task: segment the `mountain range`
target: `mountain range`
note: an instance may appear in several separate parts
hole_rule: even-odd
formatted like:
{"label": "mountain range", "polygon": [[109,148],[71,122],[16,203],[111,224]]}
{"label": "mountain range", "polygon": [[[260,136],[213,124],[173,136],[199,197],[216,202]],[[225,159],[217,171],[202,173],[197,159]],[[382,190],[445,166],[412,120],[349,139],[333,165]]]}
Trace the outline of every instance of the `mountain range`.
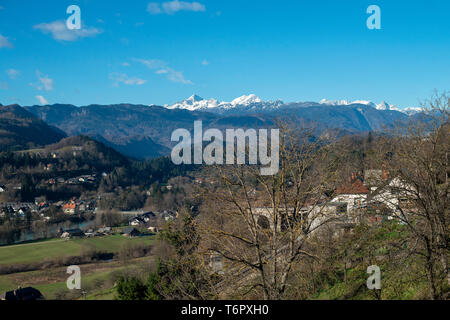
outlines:
{"label": "mountain range", "polygon": [[[270,112],[281,109],[286,106],[294,104],[294,103],[285,103],[281,100],[271,101],[264,101],[255,95],[251,94],[249,95],[244,95],[235,99],[230,102],[220,102],[214,98],[210,99],[204,99],[197,95],[193,95],[186,99],[171,105],[165,105],[166,108],[171,109],[180,109],[192,111],[205,111],[217,113],[244,112]],[[384,101],[378,104],[365,100],[358,100],[351,102],[347,100],[332,100],[322,99],[319,103],[311,102],[303,102],[308,106],[319,105],[338,106],[365,105],[370,106],[378,110],[393,110],[409,114],[420,112],[422,108],[412,107],[401,109],[394,105],[388,103]],[[295,104],[299,105],[303,103],[296,103]]]}
{"label": "mountain range", "polygon": [[[319,133],[329,130],[338,131],[342,134],[375,131],[380,131],[397,123],[414,119],[422,114],[413,111],[401,112],[396,107],[386,103],[376,104],[366,101],[330,101],[285,103],[281,101],[264,101],[253,94],[240,97],[228,102],[220,102],[215,99],[204,99],[196,95],[172,105],[159,106],[155,105],[141,105],[125,104],[77,106],[66,104],[20,107],[0,107],[0,118],[9,118],[10,122],[14,120],[7,108],[20,110],[24,117],[23,125],[31,121],[39,127],[45,126],[46,130],[45,134],[32,134],[33,144],[44,144],[53,143],[66,136],[86,135],[97,140],[127,156],[135,158],[152,158],[168,154],[175,143],[170,141],[172,132],[180,127],[192,131],[194,121],[202,120],[204,128],[216,128],[223,130],[230,128],[271,128],[278,119],[287,119],[297,122],[313,123]],[[0,133],[2,141],[18,130],[8,127]],[[29,132],[36,132],[37,128],[33,129],[28,125]]]}

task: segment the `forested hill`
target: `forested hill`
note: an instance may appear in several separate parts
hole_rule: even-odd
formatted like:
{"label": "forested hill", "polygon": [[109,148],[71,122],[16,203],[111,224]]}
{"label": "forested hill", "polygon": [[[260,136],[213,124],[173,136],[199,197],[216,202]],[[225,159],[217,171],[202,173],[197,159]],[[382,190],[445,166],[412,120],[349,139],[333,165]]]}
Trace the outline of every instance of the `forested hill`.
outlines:
{"label": "forested hill", "polygon": [[60,130],[45,123],[45,122],[23,108],[17,105],[4,106],[0,105],[0,151],[15,150],[38,147],[57,142],[66,136],[66,134]]}

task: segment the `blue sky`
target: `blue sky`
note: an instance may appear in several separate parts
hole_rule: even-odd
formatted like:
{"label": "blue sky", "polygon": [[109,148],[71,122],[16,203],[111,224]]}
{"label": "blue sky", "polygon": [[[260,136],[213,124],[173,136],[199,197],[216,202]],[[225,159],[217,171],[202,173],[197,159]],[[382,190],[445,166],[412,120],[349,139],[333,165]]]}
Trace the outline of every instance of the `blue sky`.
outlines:
{"label": "blue sky", "polygon": [[[323,0],[272,1],[226,0],[171,1],[38,0],[0,0],[0,103],[28,105],[44,103],[68,103],[77,105],[123,103],[170,104],[196,93],[203,97],[228,101],[240,95],[253,93],[265,100],[302,101],[318,101],[323,98],[356,100],[363,99],[379,102],[385,100],[400,107],[416,106],[431,95],[434,89],[441,91],[450,89],[450,1],[442,0],[413,1],[393,0],[347,1]],[[82,30],[76,31],[65,30],[66,9],[73,3],[81,8]],[[381,10],[381,30],[369,30],[366,26],[367,6],[377,4]]]}

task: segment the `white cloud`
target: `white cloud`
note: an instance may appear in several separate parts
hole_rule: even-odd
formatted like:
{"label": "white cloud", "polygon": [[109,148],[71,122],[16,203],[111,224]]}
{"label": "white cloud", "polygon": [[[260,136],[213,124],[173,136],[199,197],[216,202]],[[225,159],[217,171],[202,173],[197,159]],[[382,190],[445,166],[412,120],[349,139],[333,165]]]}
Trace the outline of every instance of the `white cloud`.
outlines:
{"label": "white cloud", "polygon": [[205,66],[209,65],[209,62],[207,60],[203,60],[201,64]]}
{"label": "white cloud", "polygon": [[6,72],[10,78],[10,79],[14,79],[18,78],[16,77],[20,75],[20,71],[15,69],[11,69],[13,68],[6,70]]}
{"label": "white cloud", "polygon": [[0,89],[3,90],[7,90],[8,88],[8,84],[5,82],[0,82]]}
{"label": "white cloud", "polygon": [[146,83],[148,81],[135,77],[133,77],[129,78],[128,75],[119,73],[111,73],[109,76],[110,79],[114,81],[114,86],[119,86],[120,83],[122,83],[126,85],[142,85]]}
{"label": "white cloud", "polygon": [[53,90],[53,79],[49,78],[48,76],[42,75],[40,71],[36,71],[37,76],[40,82],[41,83],[36,86],[38,90],[42,90],[49,91]]}
{"label": "white cloud", "polygon": [[33,28],[39,30],[45,34],[49,34],[50,33],[55,40],[70,41],[75,41],[80,38],[89,37],[93,37],[97,35],[102,33],[103,31],[96,28],[83,27],[80,29],[69,30],[66,25],[64,21],[59,20],[54,22],[46,23],[42,23],[34,26]]}
{"label": "white cloud", "polygon": [[38,95],[34,97],[36,97],[36,99],[38,99],[40,104],[43,105],[48,105],[49,103],[42,95]]}
{"label": "white cloud", "polygon": [[7,48],[11,48],[13,47],[12,43],[8,40],[8,38],[0,34],[0,48],[6,47]]}
{"label": "white cloud", "polygon": [[173,14],[180,11],[202,12],[206,11],[206,7],[202,4],[198,2],[190,2],[174,0],[175,1],[169,1],[161,3],[153,2],[148,3],[147,7],[147,11],[151,14],[163,14],[161,13],[169,14]]}
{"label": "white cloud", "polygon": [[177,71],[167,66],[167,65],[164,61],[155,59],[148,60],[142,59],[133,59],[136,61],[143,64],[144,65],[148,68],[154,70],[156,74],[165,74],[167,79],[173,82],[187,84],[193,84],[193,82],[189,80],[185,79],[183,73],[179,71]]}
{"label": "white cloud", "polygon": [[129,67],[131,65],[127,62],[123,62],[121,65],[125,67]]}
{"label": "white cloud", "polygon": [[157,3],[151,2],[153,3],[148,3],[147,7],[147,11],[152,14],[158,14],[162,13],[162,11],[159,3]]}

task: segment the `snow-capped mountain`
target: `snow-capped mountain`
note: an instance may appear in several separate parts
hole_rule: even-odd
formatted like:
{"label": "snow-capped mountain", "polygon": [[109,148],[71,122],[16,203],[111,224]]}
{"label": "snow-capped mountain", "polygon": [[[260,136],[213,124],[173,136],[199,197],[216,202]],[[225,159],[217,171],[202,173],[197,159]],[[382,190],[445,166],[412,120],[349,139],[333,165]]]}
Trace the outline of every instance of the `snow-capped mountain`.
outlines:
{"label": "snow-capped mountain", "polygon": [[215,99],[203,99],[197,95],[193,95],[185,100],[176,103],[172,105],[165,105],[166,108],[171,109],[182,109],[192,111],[207,111],[219,113],[242,110],[249,111],[262,111],[273,110],[284,104],[282,101],[264,101],[254,94],[240,96],[230,102],[221,101],[221,102]]}
{"label": "snow-capped mountain", "polygon": [[217,100],[213,99],[204,99],[196,95],[192,95],[192,96],[182,101],[176,103],[170,106],[166,105],[165,107],[169,109],[183,109],[191,111],[202,110],[204,110],[218,107],[219,103]]}
{"label": "snow-capped mountain", "polygon": [[424,109],[420,107],[408,107],[401,110],[400,111],[408,115],[412,115],[424,111]]}
{"label": "snow-capped mountain", "polygon": [[343,106],[347,106],[356,104],[360,104],[370,106],[377,109],[378,110],[399,110],[396,106],[392,105],[389,104],[383,101],[382,103],[378,104],[376,104],[370,101],[364,100],[357,100],[350,102],[347,100],[331,100],[323,99],[318,103],[326,105]]}
{"label": "snow-capped mountain", "polygon": [[401,111],[397,106],[390,104],[384,101],[381,103],[376,105],[376,109],[379,110],[390,110]]}
{"label": "snow-capped mountain", "polygon": [[253,94],[247,95],[249,96],[244,95],[233,100],[230,104],[235,106],[238,105],[249,105],[253,103],[261,103],[263,102],[260,98]]}
{"label": "snow-capped mountain", "polygon": [[364,100],[356,100],[352,102],[348,102],[350,101],[344,99],[342,100],[331,100],[323,99],[318,103],[321,104],[325,105],[342,106],[346,106],[354,104],[358,104],[367,105],[372,107],[377,108],[377,105],[370,101]]}
{"label": "snow-capped mountain", "polygon": [[423,111],[423,109],[418,107],[410,107],[402,109],[392,104],[390,104],[384,101],[378,104],[365,100],[357,100],[350,102],[347,100],[331,100],[323,99],[318,103],[324,105],[343,106],[347,106],[356,104],[360,104],[370,106],[378,110],[391,110],[401,112],[409,115]]}
{"label": "snow-capped mountain", "polygon": [[[285,104],[282,100],[272,101],[264,101],[254,94],[247,95],[244,95],[233,100],[231,102],[219,101],[215,99],[204,99],[195,94],[184,100],[178,102],[172,105],[165,105],[166,108],[171,109],[179,109],[193,111],[205,111],[222,114],[238,113],[242,114],[245,113],[268,112],[275,111],[282,108],[288,108],[293,106],[300,107],[306,107],[314,105],[318,105],[314,102],[301,102]],[[357,100],[353,101],[343,100],[332,100],[322,99],[318,104],[326,106],[341,106],[364,105],[382,111],[397,111],[409,115],[422,111],[422,108],[410,107],[405,109],[401,109],[394,105],[388,103],[384,101],[378,104],[367,100]]]}

